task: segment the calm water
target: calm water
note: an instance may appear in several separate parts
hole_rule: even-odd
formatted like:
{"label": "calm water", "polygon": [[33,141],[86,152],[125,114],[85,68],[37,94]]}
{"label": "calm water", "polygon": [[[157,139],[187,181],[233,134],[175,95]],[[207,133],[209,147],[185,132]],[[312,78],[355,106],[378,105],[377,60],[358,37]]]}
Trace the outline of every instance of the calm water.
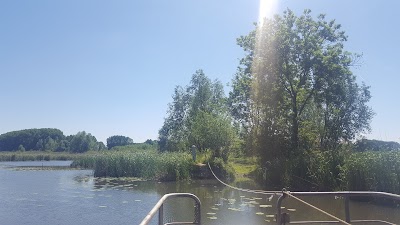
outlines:
{"label": "calm water", "polygon": [[[80,225],[139,224],[163,194],[174,192],[190,192],[196,194],[202,202],[202,218],[203,224],[215,225],[220,224],[274,224],[272,215],[276,213],[275,204],[277,197],[270,199],[270,195],[257,195],[240,192],[225,188],[213,180],[185,182],[147,182],[130,179],[94,179],[92,170],[45,170],[41,168],[35,169],[28,166],[67,166],[71,162],[53,162],[14,162],[0,163],[0,225],[37,225],[41,224]],[[351,202],[351,215],[353,219],[383,219],[396,223],[400,223],[400,209],[380,206],[357,202]],[[323,220],[328,218],[292,199],[286,199],[284,203],[285,211],[290,213],[292,220],[299,219],[306,219]],[[190,220],[193,213],[193,207],[191,201],[182,200],[169,202],[165,209],[165,220],[174,218]],[[343,200],[331,198],[303,198],[311,203],[324,209],[336,215],[343,216]],[[155,219],[152,224],[156,224]]]}

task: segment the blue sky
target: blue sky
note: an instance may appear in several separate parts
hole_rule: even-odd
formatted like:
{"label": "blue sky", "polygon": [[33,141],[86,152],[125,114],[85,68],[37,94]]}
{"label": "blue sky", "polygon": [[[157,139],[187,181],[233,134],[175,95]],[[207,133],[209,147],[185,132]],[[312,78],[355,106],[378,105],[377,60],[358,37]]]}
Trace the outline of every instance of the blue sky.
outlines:
{"label": "blue sky", "polygon": [[[19,1],[3,0],[0,4],[0,134],[14,130],[49,127],[58,128],[68,135],[84,130],[94,135],[101,141],[112,135],[123,135],[131,137],[136,143],[149,139],[157,139],[157,133],[163,122],[175,85],[188,85],[191,75],[198,69],[203,69],[207,76],[228,85],[244,52],[236,45],[236,38],[252,30],[259,14],[259,0],[168,0],[113,1],[95,0],[23,0]],[[400,16],[398,12],[400,5],[398,1],[384,1],[338,0],[334,1],[308,0],[278,0],[277,14],[288,7],[298,14],[308,7],[314,14],[325,13],[328,19],[337,19],[350,38],[345,47],[349,51],[363,54],[361,67],[353,69],[359,80],[371,86],[372,99],[370,105],[376,114],[371,124],[372,133],[365,135],[369,138],[400,142],[399,97],[398,86],[400,82],[399,72],[395,67],[400,65],[399,55],[400,49],[398,44]]]}

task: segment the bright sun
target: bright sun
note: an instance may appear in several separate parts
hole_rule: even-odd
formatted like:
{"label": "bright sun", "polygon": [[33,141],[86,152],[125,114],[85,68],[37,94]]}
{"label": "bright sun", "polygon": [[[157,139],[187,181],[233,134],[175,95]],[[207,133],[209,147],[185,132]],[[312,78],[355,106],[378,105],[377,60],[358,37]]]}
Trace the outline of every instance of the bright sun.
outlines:
{"label": "bright sun", "polygon": [[278,3],[277,5],[278,0],[260,0],[259,13],[258,23],[262,23],[264,18],[272,16],[276,10]]}

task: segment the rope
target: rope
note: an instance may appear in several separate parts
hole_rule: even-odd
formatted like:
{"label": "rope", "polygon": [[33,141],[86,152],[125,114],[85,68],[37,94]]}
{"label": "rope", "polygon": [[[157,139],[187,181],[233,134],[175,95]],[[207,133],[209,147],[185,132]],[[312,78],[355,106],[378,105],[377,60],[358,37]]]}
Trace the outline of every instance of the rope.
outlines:
{"label": "rope", "polygon": [[214,177],[221,183],[226,186],[236,190],[250,193],[259,194],[275,194],[277,195],[282,193],[282,192],[304,204],[305,204],[314,209],[342,223],[347,225],[351,225],[351,224],[327,212],[299,198],[294,196],[295,195],[290,194],[290,192],[286,191],[271,191],[255,190],[239,188],[231,185],[227,184],[218,178],[213,171],[209,163],[208,164],[209,168]]}
{"label": "rope", "polygon": [[329,216],[334,219],[344,224],[351,225],[351,224],[331,214],[311,204],[291,194],[287,191],[282,192],[284,193],[291,197],[308,206],[328,216]]}
{"label": "rope", "polygon": [[210,164],[208,163],[210,170],[214,177],[221,183],[226,186],[236,190],[250,193],[259,194],[280,194],[283,192],[281,191],[271,191],[257,190],[245,189],[232,186],[228,184],[227,184],[218,178],[215,174],[211,168]]}

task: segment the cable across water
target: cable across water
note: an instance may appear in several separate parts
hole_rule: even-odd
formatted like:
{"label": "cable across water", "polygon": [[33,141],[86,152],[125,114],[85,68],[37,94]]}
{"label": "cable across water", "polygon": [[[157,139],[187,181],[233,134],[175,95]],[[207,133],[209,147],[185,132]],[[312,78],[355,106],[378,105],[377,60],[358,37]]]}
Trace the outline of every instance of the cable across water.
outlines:
{"label": "cable across water", "polygon": [[288,191],[284,190],[280,191],[271,191],[257,190],[245,189],[236,187],[228,184],[219,179],[215,174],[211,167],[209,163],[208,162],[208,166],[211,172],[216,179],[222,184],[235,190],[241,191],[249,193],[260,194],[265,194],[280,195],[285,194],[302,203],[336,220],[342,223],[347,225],[351,225],[351,224],[327,212],[303,200],[293,195]]}

